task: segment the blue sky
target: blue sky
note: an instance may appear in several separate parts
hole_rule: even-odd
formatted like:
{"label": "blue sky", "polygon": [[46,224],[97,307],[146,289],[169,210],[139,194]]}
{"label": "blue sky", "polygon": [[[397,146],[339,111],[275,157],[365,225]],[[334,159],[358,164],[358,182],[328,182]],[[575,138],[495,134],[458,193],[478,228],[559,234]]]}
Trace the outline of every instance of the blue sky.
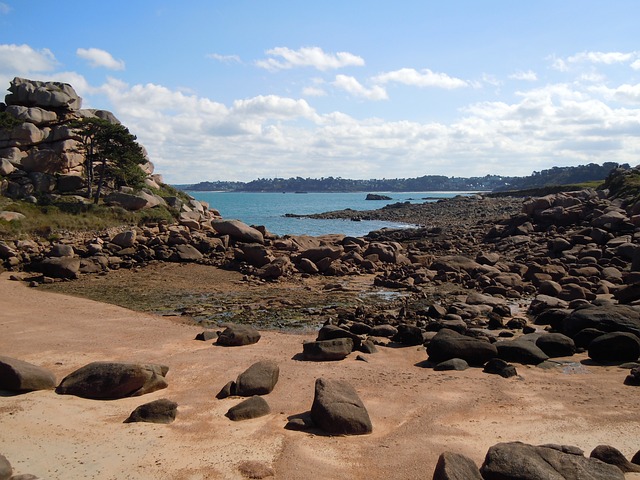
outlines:
{"label": "blue sky", "polygon": [[249,180],[260,177],[290,177],[397,178],[435,174],[448,176],[523,175],[549,167],[613,161],[637,165],[640,152],[640,3],[636,0],[438,1],[203,1],[172,2],[139,0],[99,2],[67,0],[60,2],[0,0],[0,85],[8,85],[13,76],[69,82],[83,98],[83,107],[111,110],[137,136],[168,183],[193,183],[206,180]]}

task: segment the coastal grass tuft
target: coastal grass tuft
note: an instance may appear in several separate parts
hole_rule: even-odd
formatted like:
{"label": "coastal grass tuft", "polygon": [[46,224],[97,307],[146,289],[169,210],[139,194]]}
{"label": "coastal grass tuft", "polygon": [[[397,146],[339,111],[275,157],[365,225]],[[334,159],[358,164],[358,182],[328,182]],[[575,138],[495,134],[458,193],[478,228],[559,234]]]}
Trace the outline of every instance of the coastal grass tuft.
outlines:
{"label": "coastal grass tuft", "polygon": [[31,203],[0,197],[0,210],[12,211],[23,214],[26,218],[9,222],[0,220],[0,239],[13,239],[31,237],[53,238],[63,232],[101,231],[114,227],[125,225],[141,225],[163,221],[173,222],[176,214],[168,208],[160,206],[136,212],[127,211],[123,208],[63,201],[50,204],[35,205]]}

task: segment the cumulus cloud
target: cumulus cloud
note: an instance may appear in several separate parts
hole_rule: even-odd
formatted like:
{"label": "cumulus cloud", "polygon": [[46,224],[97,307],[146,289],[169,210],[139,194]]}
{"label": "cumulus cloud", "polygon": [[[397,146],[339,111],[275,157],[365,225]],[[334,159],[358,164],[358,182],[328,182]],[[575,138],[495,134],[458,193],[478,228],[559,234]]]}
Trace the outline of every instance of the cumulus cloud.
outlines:
{"label": "cumulus cloud", "polygon": [[112,70],[124,70],[125,64],[123,60],[117,60],[108,52],[104,50],[96,48],[91,48],[87,49],[81,48],[77,48],[76,54],[81,58],[87,60],[92,67],[103,67]]}
{"label": "cumulus cloud", "polygon": [[337,88],[343,90],[356,97],[365,98],[371,100],[385,100],[389,98],[385,89],[379,85],[375,85],[370,88],[367,88],[361,84],[358,80],[351,76],[343,75],[337,75],[333,84]]}
{"label": "cumulus cloud", "polygon": [[584,64],[601,65],[609,65],[633,62],[630,67],[634,68],[638,60],[632,61],[638,57],[640,52],[606,52],[584,51],[570,56],[566,58],[560,58],[553,56],[549,57],[552,63],[552,68],[559,71],[564,72],[568,71],[572,65]]}
{"label": "cumulus cloud", "polygon": [[52,70],[57,66],[57,62],[52,52],[48,49],[35,50],[31,47],[25,44],[21,45],[9,44],[0,44],[0,73],[7,74],[14,73],[20,75],[25,75],[37,72],[47,72]]}
{"label": "cumulus cloud", "polygon": [[510,75],[509,76],[510,79],[524,81],[537,81],[537,75],[534,71],[530,70],[526,71],[519,71],[514,73]]}
{"label": "cumulus cloud", "polygon": [[636,60],[630,64],[630,67],[635,70],[640,70],[640,59],[639,59],[637,60]]}
{"label": "cumulus cloud", "polygon": [[223,63],[241,63],[241,58],[237,55],[224,55],[216,53],[213,53],[206,55],[206,57],[220,62]]}
{"label": "cumulus cloud", "polygon": [[271,57],[269,58],[257,61],[256,66],[272,71],[290,69],[296,67],[311,67],[323,71],[351,66],[364,66],[364,59],[348,52],[327,53],[318,47],[303,47],[297,50],[293,50],[286,47],[277,47],[264,52]]}
{"label": "cumulus cloud", "polygon": [[434,72],[429,69],[424,69],[419,71],[412,68],[403,68],[398,70],[383,73],[374,77],[375,82],[384,84],[389,83],[398,83],[411,86],[424,87],[432,87],[450,89],[465,87],[470,86],[467,81],[447,75],[448,74]]}

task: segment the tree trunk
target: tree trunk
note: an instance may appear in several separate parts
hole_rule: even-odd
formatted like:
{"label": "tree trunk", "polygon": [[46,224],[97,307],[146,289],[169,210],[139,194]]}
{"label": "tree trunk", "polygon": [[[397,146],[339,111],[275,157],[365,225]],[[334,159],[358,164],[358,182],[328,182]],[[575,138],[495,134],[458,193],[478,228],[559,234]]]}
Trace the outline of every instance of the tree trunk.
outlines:
{"label": "tree trunk", "polygon": [[101,166],[99,180],[94,200],[94,204],[98,205],[100,197],[105,177],[106,167],[106,159],[105,157],[102,161]]}

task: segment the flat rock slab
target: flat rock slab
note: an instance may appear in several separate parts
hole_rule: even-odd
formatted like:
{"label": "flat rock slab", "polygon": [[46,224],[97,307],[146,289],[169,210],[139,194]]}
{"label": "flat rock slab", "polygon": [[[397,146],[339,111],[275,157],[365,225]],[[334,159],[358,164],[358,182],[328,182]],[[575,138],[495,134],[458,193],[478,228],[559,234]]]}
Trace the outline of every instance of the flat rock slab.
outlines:
{"label": "flat rock slab", "polygon": [[46,369],[18,359],[4,356],[0,356],[0,390],[5,390],[13,392],[26,392],[40,390],[54,389],[56,385],[56,379],[54,374]]}
{"label": "flat rock slab", "polygon": [[338,435],[357,435],[372,433],[372,424],[365,406],[353,387],[348,382],[318,378],[315,384],[315,395],[311,410],[311,416],[316,426],[327,433]]}

